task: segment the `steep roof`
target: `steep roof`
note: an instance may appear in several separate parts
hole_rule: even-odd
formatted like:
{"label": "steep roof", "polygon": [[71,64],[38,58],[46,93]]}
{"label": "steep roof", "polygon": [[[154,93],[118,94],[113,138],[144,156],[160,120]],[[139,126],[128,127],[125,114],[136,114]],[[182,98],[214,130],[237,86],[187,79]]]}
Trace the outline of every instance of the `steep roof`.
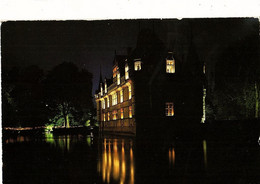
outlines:
{"label": "steep roof", "polygon": [[127,56],[125,55],[115,55],[113,63],[114,67],[116,64],[119,68],[119,71],[121,76],[124,75],[124,70],[126,62]]}

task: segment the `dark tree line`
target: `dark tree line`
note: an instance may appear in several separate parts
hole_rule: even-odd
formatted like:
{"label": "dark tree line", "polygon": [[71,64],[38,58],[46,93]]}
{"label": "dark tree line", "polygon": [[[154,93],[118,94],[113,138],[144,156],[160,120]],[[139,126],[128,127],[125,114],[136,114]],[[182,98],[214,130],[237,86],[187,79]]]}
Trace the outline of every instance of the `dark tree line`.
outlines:
{"label": "dark tree line", "polygon": [[53,68],[53,69],[46,74],[37,66],[31,66],[24,68],[13,68],[9,71],[3,70],[2,75],[2,117],[3,127],[10,126],[18,127],[31,126],[31,127],[40,126],[52,123],[52,124],[69,127],[71,125],[84,125],[88,122],[93,122],[94,112],[92,98],[92,74],[85,69],[80,70],[72,63],[65,62]]}
{"label": "dark tree line", "polygon": [[259,45],[259,40],[255,39],[255,37],[248,37],[235,42],[226,49],[219,58],[219,60],[216,66],[216,83],[215,90],[213,94],[213,109],[215,116],[219,119],[248,119],[259,118],[259,103],[260,99],[259,95],[260,91],[260,78]]}

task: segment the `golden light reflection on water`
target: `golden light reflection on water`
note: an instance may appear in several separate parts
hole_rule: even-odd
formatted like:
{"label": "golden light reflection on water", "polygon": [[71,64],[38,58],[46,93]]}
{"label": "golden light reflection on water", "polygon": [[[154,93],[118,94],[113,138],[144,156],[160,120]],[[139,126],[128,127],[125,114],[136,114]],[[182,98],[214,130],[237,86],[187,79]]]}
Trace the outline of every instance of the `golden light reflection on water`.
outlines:
{"label": "golden light reflection on water", "polygon": [[131,146],[130,151],[130,184],[133,184],[134,182],[134,163],[133,154],[133,150]]}
{"label": "golden light reflection on water", "polygon": [[105,151],[103,154],[102,161],[103,159],[102,170],[102,174],[103,182],[105,182],[106,178],[106,173],[107,159],[107,155]]}
{"label": "golden light reflection on water", "polygon": [[121,153],[122,153],[121,158],[122,158],[121,167],[122,171],[120,172],[122,173],[120,179],[120,183],[124,183],[125,179],[126,170],[125,161],[125,151],[124,144],[124,140],[122,140],[122,144]]}
{"label": "golden light reflection on water", "polygon": [[113,152],[113,178],[116,180],[118,180],[120,172],[120,164],[118,152],[117,145],[117,140],[115,139],[113,143],[113,149],[114,147]]}
{"label": "golden light reflection on water", "polygon": [[169,163],[170,165],[174,165],[175,161],[175,152],[174,148],[170,148],[168,154],[169,159]]}
{"label": "golden light reflection on water", "polygon": [[132,141],[127,141],[116,139],[104,139],[101,156],[101,158],[98,162],[98,171],[101,175],[104,183],[111,183],[109,182],[118,183],[129,183],[133,184],[134,182],[134,157],[132,145]]}
{"label": "golden light reflection on water", "polygon": [[4,141],[6,144],[13,143],[17,143],[26,142],[30,141],[30,138],[26,136],[18,135],[20,136],[15,137],[11,137],[7,139]]}

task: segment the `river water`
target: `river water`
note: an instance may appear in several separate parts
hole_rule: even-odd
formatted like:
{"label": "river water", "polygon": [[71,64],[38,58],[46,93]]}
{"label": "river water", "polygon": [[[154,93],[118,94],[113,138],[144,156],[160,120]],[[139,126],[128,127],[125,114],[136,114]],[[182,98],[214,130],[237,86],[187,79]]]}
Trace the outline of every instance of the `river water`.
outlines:
{"label": "river water", "polygon": [[177,137],[170,141],[161,141],[154,139],[139,143],[136,138],[130,137],[123,137],[103,135],[84,135],[80,134],[74,135],[54,135],[51,133],[46,133],[42,136],[37,137],[23,136],[9,137],[3,139],[3,183],[70,183],[127,183],[131,184],[136,183],[238,183],[240,184],[259,183],[260,169],[260,145],[237,142],[227,142],[202,139],[196,140],[186,140]]}

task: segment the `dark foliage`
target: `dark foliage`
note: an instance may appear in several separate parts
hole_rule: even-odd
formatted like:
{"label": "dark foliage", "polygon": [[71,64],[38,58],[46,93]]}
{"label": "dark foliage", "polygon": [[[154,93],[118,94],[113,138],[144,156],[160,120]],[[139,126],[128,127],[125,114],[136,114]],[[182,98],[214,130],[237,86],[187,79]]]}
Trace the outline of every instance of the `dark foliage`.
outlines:
{"label": "dark foliage", "polygon": [[8,72],[3,72],[3,87],[2,91],[3,97],[2,96],[3,104],[3,126],[35,126],[42,125],[47,120],[45,114],[45,106],[43,102],[43,87],[41,83],[44,75],[43,70],[36,66],[30,66],[24,69],[14,68]]}
{"label": "dark foliage", "polygon": [[73,122],[80,122],[84,124],[88,117],[86,115],[93,107],[92,99],[91,95],[92,87],[92,74],[88,72],[88,71],[84,69],[80,71],[78,69],[74,64],[65,62],[55,67],[48,73],[44,82],[45,94],[45,101],[50,111],[50,118],[55,116],[60,115],[60,118],[64,118],[64,122],[67,127],[69,126],[69,120],[73,120]]}
{"label": "dark foliage", "polygon": [[[216,115],[219,119],[248,119],[256,117],[255,110],[257,101],[259,101],[259,97],[257,100],[256,94],[259,93],[260,80],[259,79],[260,74],[259,55],[259,45],[258,47],[259,40],[254,39],[254,37],[246,37],[238,40],[228,47],[225,51],[221,56],[216,66],[216,86],[213,103],[215,107]],[[257,88],[256,90],[255,85]]]}
{"label": "dark foliage", "polygon": [[20,126],[24,127],[29,126],[33,127],[45,125],[51,120],[63,118],[63,125],[66,120],[66,115],[69,115],[69,119],[74,120],[71,122],[82,122],[82,124],[91,118],[91,115],[93,111],[93,105],[91,93],[92,87],[92,74],[85,69],[79,70],[73,63],[63,63],[53,68],[45,77],[43,70],[36,66],[30,66],[26,68],[13,68],[9,71],[3,69],[2,78],[3,79],[2,86],[3,127],[12,126],[16,127]]}

